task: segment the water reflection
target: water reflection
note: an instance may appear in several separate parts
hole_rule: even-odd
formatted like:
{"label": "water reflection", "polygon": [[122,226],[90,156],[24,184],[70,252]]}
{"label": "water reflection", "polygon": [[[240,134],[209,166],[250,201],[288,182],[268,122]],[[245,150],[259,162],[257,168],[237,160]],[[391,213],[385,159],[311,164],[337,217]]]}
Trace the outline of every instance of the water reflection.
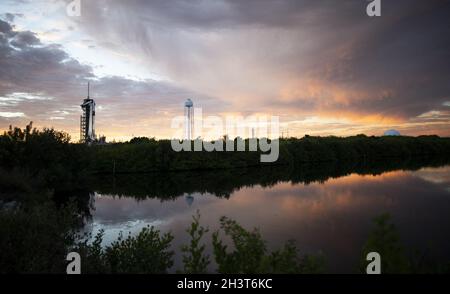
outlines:
{"label": "water reflection", "polygon": [[[116,178],[114,187],[105,177],[97,185],[92,220],[87,229],[94,233],[101,229],[105,230],[105,242],[110,242],[117,237],[119,231],[135,233],[147,225],[152,225],[163,231],[172,231],[176,237],[173,243],[175,250],[188,241],[185,231],[196,211],[200,210],[202,216],[201,223],[217,230],[219,216],[225,215],[236,220],[246,228],[259,227],[270,248],[275,249],[289,239],[295,239],[304,253],[316,253],[320,250],[326,256],[329,272],[353,272],[358,264],[361,250],[371,228],[373,217],[388,211],[398,228],[403,242],[412,248],[426,249],[437,258],[450,261],[449,255],[445,250],[450,247],[450,237],[444,233],[450,230],[450,166],[440,167],[428,167],[413,171],[385,171],[377,169],[360,169],[358,174],[329,166],[326,173],[320,172],[320,167],[313,169],[295,169],[291,170],[275,169],[248,171],[200,172],[196,173],[169,175],[125,176]],[[180,256],[176,255],[175,268],[180,268]]]}

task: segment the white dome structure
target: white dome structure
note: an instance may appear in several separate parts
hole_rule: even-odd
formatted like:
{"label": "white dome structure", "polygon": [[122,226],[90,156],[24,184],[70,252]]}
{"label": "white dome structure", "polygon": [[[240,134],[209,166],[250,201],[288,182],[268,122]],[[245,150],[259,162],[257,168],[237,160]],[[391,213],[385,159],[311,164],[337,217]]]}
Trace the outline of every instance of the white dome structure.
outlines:
{"label": "white dome structure", "polygon": [[392,129],[390,130],[386,130],[388,131],[384,132],[384,136],[399,136],[401,135],[399,131]]}

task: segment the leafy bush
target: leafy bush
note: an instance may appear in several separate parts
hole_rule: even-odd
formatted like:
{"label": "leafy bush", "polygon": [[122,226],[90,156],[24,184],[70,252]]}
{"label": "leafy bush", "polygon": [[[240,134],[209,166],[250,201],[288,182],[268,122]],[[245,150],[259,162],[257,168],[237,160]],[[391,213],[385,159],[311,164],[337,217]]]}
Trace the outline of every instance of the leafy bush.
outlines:
{"label": "leafy bush", "polygon": [[67,249],[72,245],[75,240],[75,228],[77,216],[76,209],[71,205],[58,208],[51,201],[25,209],[0,210],[0,273],[58,273],[65,272]]}
{"label": "leafy bush", "polygon": [[204,244],[200,245],[200,242],[203,237],[209,230],[199,224],[200,216],[199,210],[194,217],[190,227],[185,231],[190,235],[191,239],[189,245],[183,245],[181,249],[184,254],[183,255],[184,273],[193,274],[207,273],[207,267],[210,263],[209,256],[204,254],[205,248]]}
{"label": "leafy bush", "polygon": [[169,233],[160,235],[160,232],[152,227],[145,227],[138,235],[134,237],[130,235],[124,239],[122,235],[110,245],[103,249],[101,246],[103,232],[100,232],[95,238],[94,243],[90,245],[85,241],[73,250],[79,252],[85,262],[82,266],[82,271],[86,273],[114,273],[157,274],[166,273],[169,268],[173,265],[173,256],[174,252],[169,249],[173,236]]}
{"label": "leafy bush", "polygon": [[389,214],[383,214],[374,219],[375,226],[369,235],[368,239],[363,249],[363,253],[364,259],[361,268],[365,274],[367,261],[365,261],[365,257],[370,252],[376,252],[380,254],[381,258],[381,268],[383,273],[408,273],[410,266],[407,259],[405,251],[400,241],[399,235],[395,226],[391,223]]}
{"label": "leafy bush", "polygon": [[213,244],[215,260],[218,265],[218,272],[226,274],[234,273],[243,273],[247,274],[262,273],[318,273],[324,271],[324,260],[320,255],[316,256],[305,256],[301,259],[298,255],[298,251],[293,241],[287,242],[283,248],[269,254],[266,246],[266,242],[262,239],[260,232],[256,228],[251,231],[247,231],[235,221],[223,216],[220,220],[222,230],[224,231],[226,236],[230,237],[234,247],[234,251],[228,252],[228,247],[219,237],[219,231],[213,232]]}
{"label": "leafy bush", "polygon": [[[214,232],[212,239],[213,250],[219,273],[320,273],[324,271],[324,258],[320,255],[307,255],[300,257],[293,241],[288,241],[282,249],[269,253],[266,248],[264,240],[256,229],[250,232],[245,230],[236,222],[223,216],[220,221],[225,234],[232,238],[235,249],[232,253],[227,253],[227,247],[218,236],[219,232]],[[121,237],[110,245],[102,248],[103,231],[99,232],[90,245],[87,240],[73,248],[74,251],[79,252],[82,257],[82,273],[166,273],[172,266],[174,252],[169,250],[173,236],[169,233],[163,235],[152,227],[146,227],[136,237],[128,236],[127,240]],[[184,268],[180,273],[194,274],[207,273],[207,268],[210,263],[209,255],[205,255],[205,244],[200,244],[208,229],[200,225],[200,214],[193,215],[193,220],[187,231],[191,238],[190,243],[181,247]]]}
{"label": "leafy bush", "polygon": [[379,216],[374,219],[374,227],[370,233],[362,252],[360,267],[361,272],[365,273],[367,264],[366,257],[369,252],[376,252],[380,254],[381,260],[381,274],[440,274],[444,273],[448,274],[450,271],[450,263],[433,258],[424,252],[407,250],[400,240],[400,236],[395,226],[391,221],[390,215],[386,213]]}

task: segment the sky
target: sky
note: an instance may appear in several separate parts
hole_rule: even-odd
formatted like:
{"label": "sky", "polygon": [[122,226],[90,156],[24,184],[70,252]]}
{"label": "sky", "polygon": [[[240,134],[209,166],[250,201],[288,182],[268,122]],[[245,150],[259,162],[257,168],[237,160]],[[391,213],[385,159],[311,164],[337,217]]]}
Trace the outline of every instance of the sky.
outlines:
{"label": "sky", "polygon": [[80,16],[69,15],[66,9],[71,0],[1,0],[0,5],[0,130],[6,130],[10,125],[23,127],[32,120],[35,127],[51,127],[68,132],[74,142],[79,139],[80,104],[87,94],[87,81],[91,82],[91,96],[96,102],[96,134],[106,136],[108,140],[124,141],[136,136],[171,138],[175,132],[170,126],[173,118],[183,114],[184,101],[191,97],[195,106],[202,108],[203,116],[278,116],[281,123],[280,133],[301,137],[307,134],[344,136],[361,134],[382,135],[386,130],[396,129],[405,135],[431,135],[450,136],[450,0],[381,0],[381,16],[369,17],[366,13],[367,0],[173,0],[169,1],[119,0],[80,1]]}

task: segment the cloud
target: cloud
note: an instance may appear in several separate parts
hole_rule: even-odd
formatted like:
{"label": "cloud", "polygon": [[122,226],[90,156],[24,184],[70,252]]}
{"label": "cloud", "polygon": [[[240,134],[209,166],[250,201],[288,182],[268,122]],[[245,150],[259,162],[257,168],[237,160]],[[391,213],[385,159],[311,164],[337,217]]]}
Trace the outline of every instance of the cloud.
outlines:
{"label": "cloud", "polygon": [[[294,107],[298,113],[317,111],[352,111],[360,114],[407,120],[428,111],[440,108],[450,91],[450,68],[448,64],[450,51],[449,26],[445,25],[450,15],[449,3],[445,1],[391,1],[383,3],[383,16],[377,19],[366,17],[366,1],[224,1],[132,1],[91,1],[84,6],[85,12],[77,25],[101,42],[116,44],[117,50],[137,52],[143,61],[178,83],[230,102],[234,109],[253,111]],[[319,92],[310,93],[311,88],[318,85],[322,88]],[[281,97],[287,92],[292,92],[288,100]]]}
{"label": "cloud", "polygon": [[0,112],[0,117],[8,118],[23,117],[24,117],[24,113],[20,112]]}
{"label": "cloud", "polygon": [[12,28],[11,25],[7,22],[0,20],[0,33],[7,34],[5,35],[10,36],[12,32]]}
{"label": "cloud", "polygon": [[17,33],[11,41],[10,44],[11,45],[15,47],[22,48],[29,46],[39,45],[40,41],[33,32],[25,31],[26,32],[21,32]]}
{"label": "cloud", "polygon": [[24,16],[20,14],[5,13],[4,16],[5,19],[9,22],[13,22],[15,18],[19,16],[20,17]]}
{"label": "cloud", "polygon": [[[138,81],[116,76],[109,76],[100,78],[95,76],[91,66],[82,64],[68,55],[59,44],[42,44],[38,37],[31,31],[18,31],[6,21],[0,21],[0,127],[6,129],[9,124],[23,125],[31,120],[35,121],[37,126],[52,126],[68,131],[74,135],[74,140],[78,139],[79,116],[81,112],[79,105],[86,94],[87,81],[91,81],[92,96],[97,101],[99,118],[97,128],[99,133],[106,134],[114,137],[131,136],[131,133],[146,135],[152,135],[149,126],[163,124],[170,126],[169,114],[166,118],[156,117],[156,113],[162,109],[175,115],[182,112],[182,103],[188,97],[195,95],[208,104],[208,98],[166,82],[149,80]],[[117,130],[111,129],[114,124],[118,126]],[[141,126],[141,130],[134,128]]]}
{"label": "cloud", "polygon": [[[317,124],[298,131],[297,135],[308,133],[311,128],[316,132],[330,133],[328,121],[339,121],[333,128],[337,134],[352,134],[356,132],[379,133],[394,126],[405,134],[432,133],[450,136],[448,108],[445,104],[450,98],[450,43],[449,34],[450,2],[437,0],[424,1],[414,0],[383,1],[382,17],[370,18],[365,13],[367,1],[265,0],[218,0],[214,1],[194,0],[152,1],[136,0],[82,1],[82,15],[78,18],[68,18],[62,27],[70,27],[71,39],[63,41],[82,43],[93,54],[109,51],[122,62],[119,67],[130,62],[137,63],[164,80],[159,81],[119,77],[98,78],[92,69],[100,65],[85,65],[71,57],[61,45],[46,43],[32,31],[18,31],[7,22],[0,22],[0,98],[15,93],[41,94],[52,99],[47,101],[24,100],[15,104],[15,109],[0,110],[22,112],[29,118],[65,117],[47,122],[75,131],[80,99],[84,96],[86,80],[94,80],[93,90],[103,110],[99,110],[99,127],[104,127],[113,136],[167,134],[170,115],[179,114],[182,100],[193,97],[197,105],[204,107],[208,114],[233,113],[269,113],[280,116],[283,122],[300,122],[317,116]],[[55,110],[69,110],[69,115],[48,114]],[[440,112],[438,121],[425,113]],[[2,125],[11,122],[0,118]]]}

